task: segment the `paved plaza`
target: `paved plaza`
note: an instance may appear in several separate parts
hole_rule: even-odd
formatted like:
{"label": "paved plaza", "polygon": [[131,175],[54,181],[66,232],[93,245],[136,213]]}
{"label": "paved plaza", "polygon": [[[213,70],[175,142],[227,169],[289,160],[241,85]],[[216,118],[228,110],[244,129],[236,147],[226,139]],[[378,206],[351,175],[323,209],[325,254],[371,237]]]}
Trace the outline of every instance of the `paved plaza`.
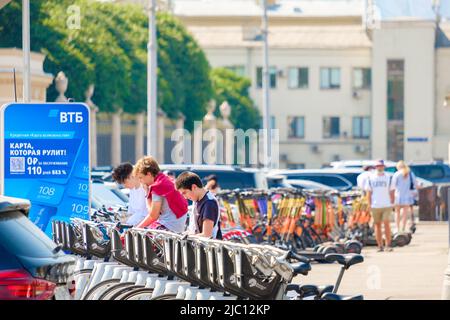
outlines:
{"label": "paved plaza", "polygon": [[[448,225],[444,222],[422,222],[417,225],[417,229],[409,246],[398,248],[394,248],[394,252],[377,252],[375,247],[364,247],[363,252],[365,259],[364,263],[351,267],[344,276],[339,292],[343,294],[348,293],[354,294],[361,293],[367,299],[441,299],[442,283],[448,259]],[[304,282],[301,276],[297,277],[294,282],[298,282],[317,284],[334,284],[339,271],[339,265],[314,264],[310,273]]]}

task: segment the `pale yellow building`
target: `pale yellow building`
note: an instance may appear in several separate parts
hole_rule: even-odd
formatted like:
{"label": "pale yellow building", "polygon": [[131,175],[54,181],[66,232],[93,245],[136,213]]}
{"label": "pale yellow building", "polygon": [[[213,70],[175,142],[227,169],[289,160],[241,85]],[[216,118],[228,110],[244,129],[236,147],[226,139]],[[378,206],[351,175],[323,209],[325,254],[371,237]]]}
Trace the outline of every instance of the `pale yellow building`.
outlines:
{"label": "pale yellow building", "polygon": [[[282,167],[316,167],[334,160],[375,158],[417,160],[448,160],[450,135],[450,23],[446,21],[450,16],[450,0],[395,0],[271,0],[269,10],[269,39],[271,75],[270,103],[273,127],[280,129],[280,158]],[[174,15],[181,19],[205,51],[212,67],[226,67],[250,78],[252,82],[250,94],[258,106],[262,106],[261,71],[262,62],[261,37],[261,8],[257,0],[173,0],[160,2],[166,3]],[[139,0],[120,0],[119,2],[146,3]]]}
{"label": "pale yellow building", "polygon": [[[269,9],[269,37],[271,76],[270,105],[273,125],[280,130],[280,164],[285,167],[316,167],[337,159],[354,159],[379,158],[415,160],[448,159],[450,135],[450,107],[444,107],[446,99],[450,100],[450,48],[446,42],[449,29],[446,22],[438,24],[430,0],[427,8],[421,0],[420,7],[414,8],[402,5],[400,0],[392,7],[385,1],[335,0],[281,0]],[[258,106],[262,105],[261,72],[262,58],[261,43],[258,38],[261,21],[261,8],[253,0],[174,0],[173,13],[182,20],[203,48],[212,66],[228,67],[250,78],[252,82],[250,93]]]}
{"label": "pale yellow building", "polygon": [[[23,54],[21,49],[13,48],[0,48],[0,106],[4,104],[13,102],[17,99],[18,103],[23,101],[23,79],[22,75],[23,67]],[[46,91],[53,81],[53,75],[44,72],[43,65],[45,58],[44,54],[32,52],[30,56],[31,90],[31,102],[46,102]],[[14,69],[15,71],[15,87],[14,85]]]}
{"label": "pale yellow building", "polygon": [[10,2],[12,0],[0,0],[0,9]]}

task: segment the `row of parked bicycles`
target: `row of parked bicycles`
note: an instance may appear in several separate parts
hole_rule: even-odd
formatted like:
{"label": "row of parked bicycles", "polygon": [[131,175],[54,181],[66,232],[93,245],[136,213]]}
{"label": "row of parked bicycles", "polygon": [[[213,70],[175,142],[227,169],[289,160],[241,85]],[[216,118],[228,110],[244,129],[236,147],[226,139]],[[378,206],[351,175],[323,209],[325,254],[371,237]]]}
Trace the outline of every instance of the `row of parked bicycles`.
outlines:
{"label": "row of parked bicycles", "polygon": [[[310,259],[292,250],[287,250],[266,244],[241,243],[235,241],[215,240],[189,235],[177,234],[166,231],[134,228],[117,221],[117,214],[106,210],[101,210],[91,216],[94,221],[75,219],[69,221],[52,221],[53,240],[62,249],[78,257],[74,275],[72,299],[79,300],[275,300],[283,299],[296,300],[360,300],[364,297],[360,295],[340,295],[338,291],[345,272],[352,266],[363,262],[363,256],[355,253],[343,254],[335,253],[325,254],[324,259],[330,263],[339,263],[341,267],[335,285],[319,286],[308,284],[306,279],[313,265]],[[297,274],[302,276],[300,284],[292,283]]]}
{"label": "row of parked bicycles", "polygon": [[[343,192],[334,192],[317,190],[311,191],[286,188],[278,188],[267,190],[225,190],[218,195],[223,208],[223,229],[230,229],[241,228],[251,235],[250,242],[273,245],[283,249],[292,250],[317,261],[325,261],[325,255],[332,253],[360,253],[363,246],[376,245],[374,233],[371,223],[371,217],[365,197],[359,190]],[[410,232],[397,233],[393,235],[393,246],[403,246],[409,244],[415,230],[414,225]],[[249,237],[243,237],[243,242],[248,242]]]}

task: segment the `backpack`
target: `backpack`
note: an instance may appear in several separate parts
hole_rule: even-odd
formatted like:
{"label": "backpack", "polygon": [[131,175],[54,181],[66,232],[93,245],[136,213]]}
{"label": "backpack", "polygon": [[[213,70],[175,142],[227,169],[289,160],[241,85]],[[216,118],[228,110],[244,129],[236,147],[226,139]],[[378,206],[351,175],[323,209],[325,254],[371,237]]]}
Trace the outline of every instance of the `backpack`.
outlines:
{"label": "backpack", "polygon": [[410,190],[414,190],[416,189],[413,178],[412,172],[409,173],[410,183]]}

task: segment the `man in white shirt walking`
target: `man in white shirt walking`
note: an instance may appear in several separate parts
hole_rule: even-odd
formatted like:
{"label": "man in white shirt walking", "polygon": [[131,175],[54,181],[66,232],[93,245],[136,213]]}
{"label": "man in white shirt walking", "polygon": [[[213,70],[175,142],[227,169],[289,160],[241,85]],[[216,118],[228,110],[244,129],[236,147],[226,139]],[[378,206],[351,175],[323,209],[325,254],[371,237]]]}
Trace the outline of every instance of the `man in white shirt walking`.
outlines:
{"label": "man in white shirt walking", "polygon": [[385,166],[383,160],[378,160],[375,165],[375,171],[367,177],[365,189],[367,192],[368,201],[374,223],[375,233],[379,252],[384,251],[382,232],[382,224],[384,227],[384,232],[386,244],[386,251],[392,251],[391,242],[390,218],[392,213],[392,208],[394,200],[394,192],[391,188],[391,177],[384,172]]}

